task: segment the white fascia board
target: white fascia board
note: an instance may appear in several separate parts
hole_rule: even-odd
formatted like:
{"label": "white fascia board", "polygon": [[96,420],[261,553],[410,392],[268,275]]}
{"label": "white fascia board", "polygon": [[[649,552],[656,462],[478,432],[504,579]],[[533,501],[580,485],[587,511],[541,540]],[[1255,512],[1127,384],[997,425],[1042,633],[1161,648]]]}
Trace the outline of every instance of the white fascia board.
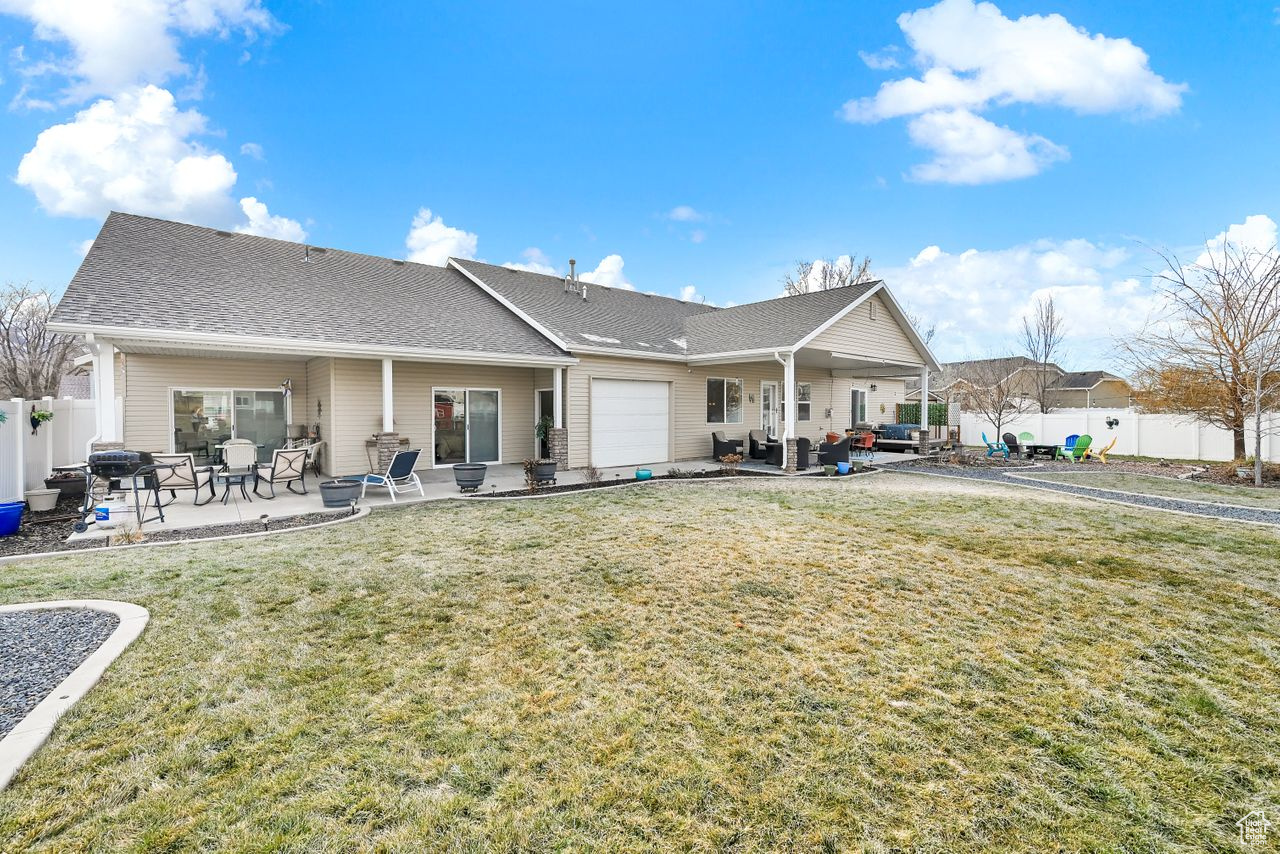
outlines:
{"label": "white fascia board", "polygon": [[200,349],[236,348],[256,352],[303,356],[326,356],[360,358],[390,358],[408,361],[428,361],[549,367],[578,364],[578,359],[571,357],[530,356],[521,354],[374,346],[368,345],[183,331],[52,323],[48,325],[51,331],[75,334],[93,334],[100,340],[120,344],[130,342]]}
{"label": "white fascia board", "polygon": [[773,360],[775,353],[794,354],[794,349],[786,347],[778,348],[777,347],[694,355],[686,359],[691,364],[712,364],[750,361]]}
{"label": "white fascia board", "polygon": [[895,319],[907,335],[920,354],[924,356],[925,362],[932,371],[942,371],[942,366],[926,343],[920,336],[908,319],[905,312],[885,284],[881,282],[880,291]]}
{"label": "white fascia board", "polygon": [[447,265],[456,270],[531,327],[561,349],[568,351],[572,349],[569,345],[514,304],[461,265],[457,260],[450,258]]}
{"label": "white fascia board", "polygon": [[589,355],[614,356],[626,358],[686,362],[688,357],[678,354],[670,354],[622,349],[574,346],[567,346],[566,349],[573,353],[580,353]]}

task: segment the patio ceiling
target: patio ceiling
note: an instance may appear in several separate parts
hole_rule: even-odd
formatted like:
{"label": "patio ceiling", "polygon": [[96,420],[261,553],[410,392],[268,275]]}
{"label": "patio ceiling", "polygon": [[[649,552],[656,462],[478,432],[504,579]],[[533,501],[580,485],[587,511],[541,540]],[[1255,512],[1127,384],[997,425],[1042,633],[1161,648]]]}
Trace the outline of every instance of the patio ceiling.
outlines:
{"label": "patio ceiling", "polygon": [[805,347],[797,351],[795,358],[797,366],[822,368],[831,370],[834,376],[852,378],[881,378],[918,377],[924,366],[919,363],[894,362],[870,356],[836,352]]}

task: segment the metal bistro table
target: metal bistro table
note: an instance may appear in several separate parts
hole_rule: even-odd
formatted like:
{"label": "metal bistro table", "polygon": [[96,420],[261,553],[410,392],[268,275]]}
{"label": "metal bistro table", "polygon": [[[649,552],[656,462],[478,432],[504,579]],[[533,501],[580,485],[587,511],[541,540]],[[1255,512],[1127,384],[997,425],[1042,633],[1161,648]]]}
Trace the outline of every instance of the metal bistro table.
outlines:
{"label": "metal bistro table", "polygon": [[215,472],[213,476],[216,483],[224,484],[222,503],[227,505],[232,485],[239,487],[242,496],[252,504],[252,499],[249,495],[246,486],[247,482],[256,475],[256,467],[246,467],[230,468]]}

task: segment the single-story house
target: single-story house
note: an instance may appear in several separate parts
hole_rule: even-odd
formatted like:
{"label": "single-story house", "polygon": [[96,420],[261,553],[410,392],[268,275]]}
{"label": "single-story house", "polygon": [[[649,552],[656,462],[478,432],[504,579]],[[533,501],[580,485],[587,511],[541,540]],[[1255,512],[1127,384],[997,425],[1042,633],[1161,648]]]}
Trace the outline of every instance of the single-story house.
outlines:
{"label": "single-story house", "polygon": [[[1041,364],[1025,356],[1009,356],[997,358],[946,363],[930,380],[930,398],[936,400],[955,400],[964,408],[966,404],[965,388],[992,388],[1001,383],[1012,398],[1020,398],[1028,406],[1038,405],[1040,390],[1037,374],[1046,374],[1044,393],[1047,405],[1052,409],[1073,408],[1125,408],[1131,404],[1131,390],[1127,380],[1102,370],[1068,372],[1053,362]],[[918,379],[907,379],[906,400],[918,402],[920,395]]]}
{"label": "single-story house", "polygon": [[1128,382],[1123,378],[1101,370],[1066,372],[1046,389],[1046,396],[1053,408],[1126,408],[1132,404],[1132,391]]}
{"label": "single-story house", "polygon": [[[440,267],[112,212],[52,316],[52,329],[84,335],[93,357],[93,387],[99,404],[97,443],[120,443],[134,450],[210,452],[210,447],[231,436],[256,440],[265,458],[294,428],[320,436],[326,473],[362,473],[405,441],[424,450],[423,468],[470,462],[510,463],[549,453],[565,466],[624,466],[710,457],[712,430],[742,438],[758,427],[786,440],[843,430],[855,422],[891,421],[908,375],[926,380],[939,366],[882,281],[723,308],[455,258]],[[535,439],[535,425],[545,416],[552,423],[545,443]]]}

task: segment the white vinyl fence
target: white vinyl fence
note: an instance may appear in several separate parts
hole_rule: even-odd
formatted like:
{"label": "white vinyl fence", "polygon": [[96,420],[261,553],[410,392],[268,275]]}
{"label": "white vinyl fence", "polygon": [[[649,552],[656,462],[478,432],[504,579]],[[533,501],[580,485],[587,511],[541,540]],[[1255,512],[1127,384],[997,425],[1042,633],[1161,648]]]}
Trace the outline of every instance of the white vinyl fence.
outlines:
{"label": "white vinyl fence", "polygon": [[[54,467],[84,461],[86,454],[86,443],[97,433],[95,400],[45,399],[33,401],[14,399],[0,402],[0,409],[8,418],[0,426],[0,501],[21,501],[25,490],[43,487],[43,481]],[[30,414],[33,404],[37,410],[53,411],[53,419],[42,424],[33,436],[30,421]]]}
{"label": "white vinyl fence", "polygon": [[[1094,409],[1060,409],[1045,415],[1033,414],[1018,416],[1003,425],[1002,432],[1031,432],[1038,443],[1061,443],[1070,434],[1090,434],[1094,448],[1106,447],[1114,436],[1117,440],[1113,453],[1123,455],[1209,461],[1230,461],[1233,457],[1232,433],[1180,416],[1136,412],[1131,409]],[[974,412],[962,412],[960,417],[961,439],[966,445],[980,445],[982,431],[993,441],[998,440],[994,426]],[[1280,461],[1280,412],[1263,415],[1263,438],[1262,455],[1265,461]],[[1254,448],[1254,435],[1251,418],[1246,429],[1246,453],[1251,456]],[[1108,418],[1119,419],[1113,430],[1105,424]]]}

